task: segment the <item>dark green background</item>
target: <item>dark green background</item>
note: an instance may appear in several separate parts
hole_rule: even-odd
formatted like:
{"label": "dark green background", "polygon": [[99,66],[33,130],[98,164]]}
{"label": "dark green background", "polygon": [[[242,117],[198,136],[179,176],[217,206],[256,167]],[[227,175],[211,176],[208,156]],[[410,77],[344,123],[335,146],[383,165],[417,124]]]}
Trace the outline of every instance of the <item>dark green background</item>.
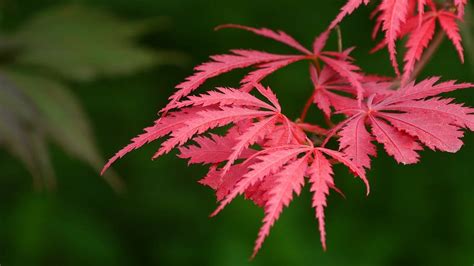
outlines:
{"label": "dark green background", "polygon": [[[52,146],[52,157],[58,177],[58,189],[51,193],[33,191],[30,176],[21,163],[0,150],[0,265],[6,265],[256,265],[472,265],[474,261],[474,163],[474,134],[468,133],[465,139],[466,146],[457,154],[422,152],[422,163],[411,166],[400,166],[380,152],[369,175],[372,186],[372,194],[365,198],[363,185],[349,175],[345,169],[336,167],[336,182],[346,195],[346,200],[335,194],[330,196],[327,214],[328,252],[322,251],[308,189],[286,209],[255,260],[248,261],[263,215],[262,211],[249,202],[239,199],[217,217],[209,220],[208,215],[216,206],[212,191],[195,182],[206,172],[202,166],[187,167],[186,162],[170,155],[153,162],[149,159],[158,145],[152,144],[131,154],[114,167],[127,183],[128,193],[117,196],[90,167],[67,156],[58,147]],[[91,119],[99,146],[104,156],[110,156],[155,119],[157,110],[163,107],[174,86],[192,72],[192,66],[205,60],[208,55],[225,52],[231,48],[258,48],[268,51],[293,52],[277,44],[246,33],[233,30],[214,32],[212,28],[224,22],[283,29],[308,46],[316,34],[326,27],[344,1],[294,0],[257,1],[253,0],[224,1],[170,0],[105,0],[71,1],[4,0],[1,6],[2,29],[13,29],[23,21],[46,7],[67,2],[80,3],[114,12],[124,18],[136,19],[166,16],[170,22],[166,31],[147,35],[142,40],[144,45],[154,49],[168,48],[184,52],[192,58],[192,63],[184,67],[157,67],[132,76],[116,78],[102,78],[93,82],[71,84]],[[359,65],[368,73],[392,74],[386,51],[371,55],[367,53],[373,44],[370,38],[372,22],[367,19],[370,9],[362,8],[343,22],[342,29],[345,46],[357,45],[355,56]],[[298,64],[278,73],[268,81],[276,90],[287,113],[295,117],[311,90],[304,64]],[[472,81],[472,64],[460,64],[451,45],[445,41],[422,75],[441,75],[446,79]],[[460,101],[473,105],[472,90],[456,93]],[[214,84],[233,86],[238,75],[228,75]],[[335,41],[331,39],[329,47],[335,48]]]}

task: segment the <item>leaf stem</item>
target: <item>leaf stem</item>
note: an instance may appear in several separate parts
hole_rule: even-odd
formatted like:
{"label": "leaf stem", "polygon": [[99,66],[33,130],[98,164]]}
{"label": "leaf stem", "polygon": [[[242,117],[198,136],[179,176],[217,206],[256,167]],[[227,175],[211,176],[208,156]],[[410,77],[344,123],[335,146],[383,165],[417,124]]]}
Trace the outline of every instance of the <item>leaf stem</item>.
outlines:
{"label": "leaf stem", "polygon": [[315,94],[315,92],[313,92],[306,102],[299,118],[301,122],[305,122],[304,121],[307,115],[307,113],[310,107],[314,100]]}
{"label": "leaf stem", "polygon": [[324,113],[324,118],[325,122],[330,129],[334,128],[335,126],[335,125],[331,120],[330,116],[329,116],[325,114]]}
{"label": "leaf stem", "polygon": [[316,68],[318,75],[319,75],[321,71],[321,67],[318,59],[316,59],[318,58],[314,59],[312,63],[313,63],[313,64]]}
{"label": "leaf stem", "polygon": [[342,33],[339,25],[335,28],[336,30],[338,42],[338,52],[341,53],[343,49]]}
{"label": "leaf stem", "polygon": [[430,60],[441,44],[444,39],[445,35],[444,31],[439,31],[434,38],[431,44],[426,51],[416,66],[410,77],[410,80],[417,79],[415,78],[419,75]]}
{"label": "leaf stem", "polygon": [[[415,68],[407,81],[408,82],[413,80],[416,79],[430,60],[441,44],[444,39],[445,35],[444,31],[439,31],[435,36],[432,42],[425,52],[420,60],[416,65]],[[401,85],[403,86],[401,78],[399,78],[393,82],[393,85],[389,89],[396,90],[401,87],[399,86]]]}
{"label": "leaf stem", "polygon": [[[307,115],[307,113],[310,107],[314,100],[315,94],[317,92],[313,91],[311,95],[306,102],[301,113],[299,120],[303,123]],[[318,77],[321,71],[321,67],[319,63],[319,61],[317,58],[317,57],[312,60],[312,64],[315,66]]]}

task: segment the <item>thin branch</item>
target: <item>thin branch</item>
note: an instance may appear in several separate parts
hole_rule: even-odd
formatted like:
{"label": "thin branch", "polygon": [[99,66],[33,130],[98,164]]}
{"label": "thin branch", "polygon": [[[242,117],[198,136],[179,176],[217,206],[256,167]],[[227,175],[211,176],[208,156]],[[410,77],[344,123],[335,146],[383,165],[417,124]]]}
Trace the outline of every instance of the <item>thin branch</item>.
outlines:
{"label": "thin branch", "polygon": [[324,118],[325,122],[329,128],[330,129],[334,128],[335,126],[335,125],[331,120],[330,116],[329,116],[325,114],[324,113]]}
{"label": "thin branch", "polygon": [[[423,70],[439,47],[444,39],[445,35],[444,31],[439,31],[435,36],[429,47],[427,49],[420,60],[416,65],[414,70],[410,76],[409,81],[416,79]],[[393,84],[390,88],[390,89],[395,90],[399,88],[402,82],[400,78],[393,82]]]}
{"label": "thin branch", "polygon": [[444,39],[445,35],[444,31],[439,31],[434,38],[432,42],[418,63],[415,67],[415,68],[410,77],[410,81],[414,79],[419,75],[430,60],[441,44]]}
{"label": "thin branch", "polygon": [[341,53],[343,49],[342,33],[339,25],[335,28],[336,30],[338,42],[338,52]]}
{"label": "thin branch", "polygon": [[315,94],[315,92],[313,92],[306,102],[300,116],[299,120],[303,123],[307,115],[307,113],[314,100]]}

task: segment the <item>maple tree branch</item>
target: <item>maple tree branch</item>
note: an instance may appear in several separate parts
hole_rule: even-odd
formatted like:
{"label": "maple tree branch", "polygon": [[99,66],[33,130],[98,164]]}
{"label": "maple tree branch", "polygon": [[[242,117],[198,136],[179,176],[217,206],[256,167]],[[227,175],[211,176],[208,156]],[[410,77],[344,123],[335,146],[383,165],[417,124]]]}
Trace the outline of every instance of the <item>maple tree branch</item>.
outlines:
{"label": "maple tree branch", "polygon": [[416,66],[410,77],[410,81],[414,79],[419,75],[430,60],[441,44],[444,39],[445,35],[444,31],[439,31],[434,38],[432,42]]}
{"label": "maple tree branch", "polygon": [[335,28],[336,30],[338,42],[338,52],[341,53],[343,49],[342,34],[340,27],[341,26],[338,26]]}
{"label": "maple tree branch", "polygon": [[310,107],[314,100],[315,92],[313,92],[306,102],[300,116],[299,120],[303,123],[307,115],[307,113]]}
{"label": "maple tree branch", "polygon": [[313,59],[312,62],[316,69],[318,74],[321,72],[321,66],[318,59],[316,58],[317,59]]}
{"label": "maple tree branch", "polygon": [[[420,60],[416,65],[415,68],[410,76],[409,82],[410,81],[416,79],[430,60],[441,44],[444,39],[445,35],[444,31],[440,31],[434,37],[432,42],[425,52]],[[391,89],[395,90],[399,88],[402,82],[400,78],[393,82]]]}
{"label": "maple tree branch", "polygon": [[[308,111],[311,105],[314,101],[316,91],[314,91],[308,99],[305,104],[300,116],[298,120],[302,123],[303,123],[306,118],[307,114]],[[330,117],[325,114],[324,115],[324,119],[329,128],[333,128],[335,126],[332,122],[330,118]],[[314,59],[312,63],[316,68],[316,70],[318,74],[319,75],[321,71],[321,68],[317,59]],[[342,38],[340,38],[340,47],[342,50]]]}
{"label": "maple tree branch", "polygon": [[335,126],[335,124],[331,121],[330,116],[329,116],[325,114],[324,115],[325,122],[330,129],[334,128]]}
{"label": "maple tree branch", "polygon": [[[307,115],[307,113],[310,107],[314,100],[315,94],[317,92],[313,91],[311,95],[306,102],[300,115],[299,120],[300,121],[303,123]],[[319,75],[321,71],[321,67],[317,58],[315,58],[312,60],[312,64],[315,66],[317,74]]]}

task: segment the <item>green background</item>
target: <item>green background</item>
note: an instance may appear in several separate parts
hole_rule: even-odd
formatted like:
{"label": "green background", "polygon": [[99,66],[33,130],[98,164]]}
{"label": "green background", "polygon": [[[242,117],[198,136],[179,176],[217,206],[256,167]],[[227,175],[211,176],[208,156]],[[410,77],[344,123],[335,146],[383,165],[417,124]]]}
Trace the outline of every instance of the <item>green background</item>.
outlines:
{"label": "green background", "polygon": [[[373,192],[366,198],[363,185],[349,175],[345,169],[336,167],[336,182],[345,193],[346,200],[335,194],[330,196],[326,217],[328,240],[328,252],[322,252],[308,188],[284,212],[255,260],[248,261],[264,213],[250,202],[238,199],[217,217],[209,220],[208,215],[217,206],[212,191],[195,182],[206,173],[203,166],[186,167],[186,162],[170,155],[152,162],[150,158],[158,144],[151,144],[119,161],[114,167],[127,185],[127,193],[116,195],[92,168],[66,155],[58,146],[51,144],[51,153],[58,180],[58,186],[55,192],[38,192],[33,189],[31,177],[22,164],[0,149],[0,265],[227,265],[472,265],[474,261],[474,163],[474,134],[467,133],[463,150],[456,154],[422,151],[422,163],[410,166],[401,166],[380,151],[369,175]],[[70,84],[90,118],[99,148],[104,156],[110,156],[155,119],[157,110],[164,106],[175,85],[192,73],[192,67],[213,54],[223,53],[232,48],[252,48],[278,52],[293,52],[280,45],[248,33],[232,30],[213,32],[214,27],[225,22],[285,30],[307,46],[326,27],[344,1],[288,0],[265,1],[245,0],[232,1],[162,0],[98,0],[70,1],[4,0],[1,5],[1,29],[13,30],[24,21],[46,7],[72,2],[107,10],[129,20],[166,16],[167,30],[149,33],[141,39],[142,44],[151,49],[174,49],[186,54],[192,59],[184,67],[168,66],[153,67],[136,74]],[[361,67],[368,73],[392,74],[386,51],[368,55],[373,43],[370,39],[372,23],[367,17],[372,8],[362,8],[342,24],[344,46],[357,46],[354,56]],[[267,83],[273,85],[289,117],[297,115],[311,89],[304,64],[297,64],[277,73]],[[444,79],[472,80],[472,62],[461,65],[451,44],[445,41],[422,75],[442,75]],[[208,89],[213,84],[234,86],[241,71],[205,85]],[[459,100],[473,105],[472,91],[455,93]],[[336,45],[333,38],[328,46],[334,49]]]}

